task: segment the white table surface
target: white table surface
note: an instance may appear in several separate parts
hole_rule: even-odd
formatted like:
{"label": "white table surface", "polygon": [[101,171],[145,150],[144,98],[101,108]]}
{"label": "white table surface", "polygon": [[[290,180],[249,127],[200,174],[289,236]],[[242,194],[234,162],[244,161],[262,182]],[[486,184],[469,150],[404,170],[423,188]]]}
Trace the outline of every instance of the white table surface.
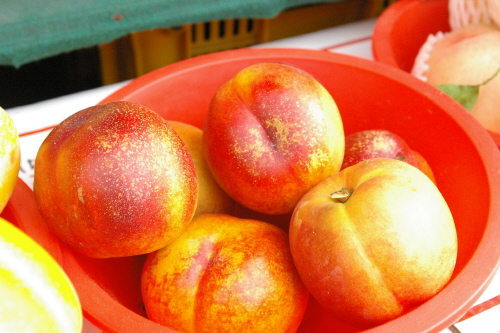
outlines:
{"label": "white table surface", "polygon": [[[7,109],[14,121],[20,134],[21,152],[21,169],[19,176],[31,187],[33,183],[33,166],[35,157],[39,147],[44,139],[53,127],[72,114],[82,109],[96,104],[110,94],[126,84],[128,82],[121,82],[116,84],[101,87],[60,97],[24,106]],[[253,47],[285,47],[315,49],[352,55],[373,60],[371,48],[371,37],[377,19],[370,19],[327,29],[316,32],[259,45]],[[454,325],[455,332],[468,333],[500,333],[500,307],[498,305],[471,318]],[[497,274],[482,296],[477,300],[476,305],[500,296],[500,274]],[[82,333],[100,333],[101,331],[92,326],[89,322],[85,321]],[[454,331],[447,329],[441,333],[449,333]]]}

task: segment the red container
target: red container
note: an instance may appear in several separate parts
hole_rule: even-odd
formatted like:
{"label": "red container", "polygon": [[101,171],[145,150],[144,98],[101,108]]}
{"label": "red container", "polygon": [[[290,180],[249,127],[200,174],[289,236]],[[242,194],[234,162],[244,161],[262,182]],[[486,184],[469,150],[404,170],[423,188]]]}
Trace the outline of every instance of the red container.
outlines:
{"label": "red container", "polygon": [[399,0],[394,3],[381,14],[376,23],[374,30],[372,42],[372,51],[375,60],[382,62],[401,69],[407,72],[411,72],[415,58],[419,52],[420,48],[425,42],[429,34],[434,34],[439,31],[448,32],[450,28],[448,21],[448,0]]}
{"label": "red container", "polygon": [[[372,51],[375,60],[401,69],[407,72],[411,72],[414,61],[420,49],[430,34],[435,34],[440,31],[449,33],[450,29],[449,21],[448,0],[398,0],[383,12],[378,19],[375,26],[372,41]],[[499,148],[500,146],[500,134],[494,133],[488,131]]]}
{"label": "red container", "polygon": [[[458,261],[451,281],[439,294],[407,314],[385,324],[366,331],[371,333],[394,332],[416,333],[439,332],[455,322],[471,307],[488,285],[495,273],[500,257],[500,249],[497,245],[500,230],[500,153],[486,131],[456,104],[442,93],[408,74],[393,67],[355,57],[321,51],[281,49],[243,49],[213,54],[190,59],[165,67],[138,78],[107,98],[102,103],[118,100],[128,100],[146,105],[168,119],[183,121],[201,127],[210,99],[218,88],[238,71],[252,64],[262,62],[280,62],[294,65],[311,73],[331,92],[339,107],[347,134],[364,129],[381,128],[396,132],[425,157],[435,172],[436,180],[455,218],[459,243]],[[140,293],[140,274],[144,256],[110,259],[92,259],[73,252],[50,233],[37,210],[32,191],[20,180],[12,198],[5,210],[4,217],[18,225],[50,251],[61,264],[73,282],[80,296],[85,317],[107,333],[155,333],[173,331],[145,319]],[[312,299],[299,332],[361,332],[331,317]]]}

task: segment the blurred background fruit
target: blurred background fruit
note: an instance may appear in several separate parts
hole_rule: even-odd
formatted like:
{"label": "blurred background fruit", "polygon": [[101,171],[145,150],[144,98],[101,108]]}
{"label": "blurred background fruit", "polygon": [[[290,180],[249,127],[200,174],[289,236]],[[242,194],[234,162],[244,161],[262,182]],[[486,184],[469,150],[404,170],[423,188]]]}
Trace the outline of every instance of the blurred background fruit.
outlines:
{"label": "blurred background fruit", "polygon": [[0,300],[0,332],[30,332],[65,333],[82,332],[82,312],[80,302],[73,285],[56,261],[35,241],[19,229],[4,219],[0,217]]}
{"label": "blurred background fruit", "polygon": [[13,121],[8,113],[0,107],[0,212],[2,211],[9,199],[15,186],[19,170],[20,162],[20,149],[18,133]]}

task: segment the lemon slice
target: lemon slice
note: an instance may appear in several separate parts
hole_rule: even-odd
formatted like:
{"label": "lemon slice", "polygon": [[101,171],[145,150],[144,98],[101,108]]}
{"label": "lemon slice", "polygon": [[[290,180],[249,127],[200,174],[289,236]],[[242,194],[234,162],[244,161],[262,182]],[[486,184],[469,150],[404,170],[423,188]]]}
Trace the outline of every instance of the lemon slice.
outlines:
{"label": "lemon slice", "polygon": [[76,291],[68,278],[56,261],[35,241],[19,229],[0,217],[0,332],[14,332],[19,333],[30,332],[71,333],[82,332],[82,310]]}
{"label": "lemon slice", "polygon": [[18,132],[11,117],[5,110],[0,107],[0,213],[2,212],[12,193],[18,176],[20,164],[20,148]]}

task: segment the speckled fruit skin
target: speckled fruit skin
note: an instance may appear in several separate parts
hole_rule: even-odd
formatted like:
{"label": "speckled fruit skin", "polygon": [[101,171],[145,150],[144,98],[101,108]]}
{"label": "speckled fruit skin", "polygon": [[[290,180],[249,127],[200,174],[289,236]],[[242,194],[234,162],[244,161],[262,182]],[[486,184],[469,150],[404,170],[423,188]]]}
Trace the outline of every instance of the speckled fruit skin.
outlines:
{"label": "speckled fruit skin", "polygon": [[108,104],[89,107],[69,117],[52,130],[39,149],[35,163],[34,193],[41,213],[51,230],[63,241],[76,250],[88,256],[101,258],[137,255],[152,252],[166,245],[186,228],[194,214],[197,197],[197,179],[193,161],[186,146],[172,128],[155,112],[143,106],[128,102],[113,102]]}
{"label": "speckled fruit skin", "polygon": [[[381,324],[402,315],[432,297],[444,287],[452,275],[457,257],[457,237],[453,218],[446,202],[433,182],[419,170],[401,161],[385,158],[375,158],[358,163],[326,179],[308,192],[298,204],[293,214],[290,226],[290,246],[294,262],[302,279],[313,297],[339,319],[353,326],[365,329]],[[331,197],[332,193],[346,187],[352,193],[345,203]]]}
{"label": "speckled fruit skin", "polygon": [[310,188],[328,176],[338,171],[342,163],[344,152],[344,137],[343,124],[337,107],[331,95],[316,79],[301,69],[284,64],[274,63],[261,63],[246,67],[220,88],[213,98],[205,119],[204,128],[203,149],[209,166],[215,178],[224,190],[239,203],[253,210],[267,214],[290,214],[301,196]]}
{"label": "speckled fruit skin", "polygon": [[405,140],[398,135],[390,131],[386,130],[372,129],[374,130],[368,130],[356,132],[345,137],[345,152],[344,159],[341,170],[365,160],[378,157],[385,158],[391,158],[403,161],[417,168],[423,172],[435,183],[434,173],[431,168],[423,156],[416,151],[412,150]]}
{"label": "speckled fruit skin", "polygon": [[149,319],[184,333],[216,332],[220,333],[271,332],[276,333],[296,331],[303,317],[307,304],[309,294],[299,277],[292,260],[286,233],[277,227],[265,222],[237,218],[229,215],[219,214],[206,214],[195,218],[185,232],[168,246],[147,256],[142,273],[142,293],[145,306]]}
{"label": "speckled fruit skin", "polygon": [[203,155],[202,144],[203,131],[199,128],[189,124],[177,121],[168,121],[168,123],[176,132],[187,146],[196,167],[198,183],[198,201],[194,217],[202,214],[211,213],[222,213],[229,214],[233,209],[235,202],[227,193],[223,191],[214,178],[209,168]]}

